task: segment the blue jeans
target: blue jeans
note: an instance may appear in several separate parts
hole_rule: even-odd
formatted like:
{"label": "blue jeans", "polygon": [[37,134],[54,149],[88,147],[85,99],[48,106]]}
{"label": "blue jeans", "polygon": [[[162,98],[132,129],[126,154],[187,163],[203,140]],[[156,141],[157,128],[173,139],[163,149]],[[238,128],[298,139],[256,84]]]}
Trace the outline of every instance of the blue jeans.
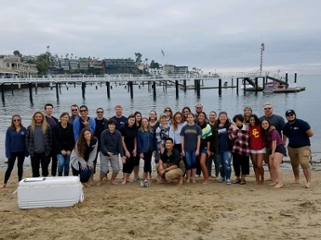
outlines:
{"label": "blue jeans", "polygon": [[70,156],[63,155],[61,154],[57,154],[58,166],[58,176],[62,176],[63,171],[64,169],[64,176],[68,176],[69,174],[69,168],[70,160]]}
{"label": "blue jeans", "polygon": [[195,155],[195,151],[185,151],[185,156],[186,166],[186,170],[196,169],[197,163],[197,157]]}
{"label": "blue jeans", "polygon": [[80,182],[83,183],[87,183],[93,172],[93,168],[87,168],[83,170],[83,168],[82,170],[80,166],[79,168]]}
{"label": "blue jeans", "polygon": [[223,152],[220,152],[215,154],[216,159],[219,165],[220,174],[222,178],[230,179],[231,175],[231,160],[232,156],[231,151],[227,151]]}

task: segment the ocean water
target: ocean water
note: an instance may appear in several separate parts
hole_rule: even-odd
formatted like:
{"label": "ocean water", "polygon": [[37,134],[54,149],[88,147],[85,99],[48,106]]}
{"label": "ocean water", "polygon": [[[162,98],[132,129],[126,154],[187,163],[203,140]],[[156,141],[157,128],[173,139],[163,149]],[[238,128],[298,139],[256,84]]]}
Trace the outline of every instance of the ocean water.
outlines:
{"label": "ocean water", "polygon": [[[204,106],[204,111],[208,113],[213,110],[217,112],[226,111],[230,119],[236,114],[242,113],[245,106],[250,106],[255,114],[259,116],[263,116],[263,107],[266,102],[270,102],[273,106],[275,114],[281,115],[283,118],[286,110],[290,108],[295,110],[298,117],[308,122],[314,131],[314,135],[311,139],[313,152],[321,152],[321,129],[319,126],[319,119],[321,119],[321,106],[320,99],[321,81],[321,76],[298,76],[298,81],[297,86],[305,86],[307,90],[295,93],[268,93],[258,92],[256,96],[254,92],[248,92],[243,96],[243,90],[239,89],[239,95],[236,94],[236,88],[231,88],[223,89],[221,98],[218,95],[218,89],[202,89],[199,98],[194,90],[180,91],[178,100],[176,98],[175,91],[175,87],[170,86],[166,89],[162,86],[157,86],[156,91],[156,101],[153,100],[153,92],[148,90],[147,84],[140,86],[134,85],[134,98],[130,99],[129,93],[127,89],[124,85],[112,85],[111,94],[111,98],[107,99],[107,93],[105,84],[99,85],[87,85],[86,90],[86,99],[82,99],[81,86],[69,85],[68,90],[65,85],[61,87],[61,93],[58,101],[56,98],[56,91],[49,88],[38,88],[36,96],[33,88],[33,105],[31,105],[29,98],[29,90],[25,89],[15,90],[13,96],[10,91],[5,92],[5,103],[0,106],[0,119],[2,124],[0,126],[0,163],[5,159],[4,149],[5,133],[10,124],[12,114],[20,114],[22,118],[22,123],[26,126],[30,125],[32,115],[35,111],[42,110],[46,103],[52,103],[54,106],[53,115],[57,117],[63,112],[70,112],[70,105],[75,104],[81,105],[84,104],[88,106],[89,110],[89,116],[95,117],[95,112],[96,108],[101,107],[105,110],[105,117],[109,118],[114,115],[114,106],[118,104],[122,105],[124,110],[123,113],[126,116],[139,110],[143,116],[148,116],[149,111],[153,109],[157,111],[158,115],[163,111],[165,107],[171,107],[174,112],[181,111],[184,106],[189,106],[193,112],[195,103],[202,102]],[[203,82],[206,87],[214,86],[218,86],[218,80],[212,80]],[[231,86],[231,79],[227,78],[222,80],[227,82]],[[187,82],[191,86],[194,82]],[[236,80],[234,80],[234,86],[236,86]]]}

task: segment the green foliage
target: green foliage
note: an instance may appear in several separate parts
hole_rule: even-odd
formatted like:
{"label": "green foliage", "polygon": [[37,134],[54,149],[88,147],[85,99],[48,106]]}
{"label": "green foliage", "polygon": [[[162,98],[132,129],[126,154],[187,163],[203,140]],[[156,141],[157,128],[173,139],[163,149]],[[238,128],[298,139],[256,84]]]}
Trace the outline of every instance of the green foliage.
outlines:
{"label": "green foliage", "polygon": [[38,56],[37,57],[36,64],[38,71],[38,75],[46,75],[48,71],[50,58],[50,53],[45,53],[43,54],[42,54]]}
{"label": "green foliage", "polygon": [[154,68],[159,69],[160,68],[159,63],[158,63],[153,60],[152,60],[150,64],[150,68]]}
{"label": "green foliage", "polygon": [[138,64],[142,62],[141,57],[142,59],[142,54],[138,52],[139,53],[135,53],[135,60],[136,64]]}

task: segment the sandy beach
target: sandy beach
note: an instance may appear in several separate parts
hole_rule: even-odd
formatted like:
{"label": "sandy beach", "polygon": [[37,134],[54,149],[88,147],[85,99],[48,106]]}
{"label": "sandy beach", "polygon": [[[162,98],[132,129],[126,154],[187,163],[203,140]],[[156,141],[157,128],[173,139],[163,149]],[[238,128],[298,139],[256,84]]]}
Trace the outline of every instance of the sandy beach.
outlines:
{"label": "sandy beach", "polygon": [[[15,168],[6,188],[1,190],[0,207],[1,230],[0,235],[0,240],[15,239],[54,239],[58,240],[77,239],[200,239],[321,239],[321,190],[320,186],[321,178],[321,173],[317,171],[312,171],[312,185],[310,189],[304,189],[305,180],[301,172],[301,183],[296,185],[290,184],[293,179],[293,174],[289,171],[283,172],[284,182],[284,188],[278,189],[268,186],[268,182],[260,186],[254,184],[254,178],[253,174],[248,177],[246,185],[227,185],[213,180],[207,185],[201,185],[201,177],[196,184],[186,184],[177,187],[174,183],[164,185],[154,183],[148,188],[141,188],[137,182],[123,186],[119,185],[115,186],[111,185],[109,181],[100,186],[95,186],[84,189],[85,197],[84,202],[68,208],[51,208],[27,210],[18,209],[17,194],[12,194],[17,188],[16,168]],[[31,177],[31,172],[24,172],[24,177]],[[3,168],[0,173],[0,179],[3,180],[4,174]],[[121,182],[120,176],[116,181]]]}

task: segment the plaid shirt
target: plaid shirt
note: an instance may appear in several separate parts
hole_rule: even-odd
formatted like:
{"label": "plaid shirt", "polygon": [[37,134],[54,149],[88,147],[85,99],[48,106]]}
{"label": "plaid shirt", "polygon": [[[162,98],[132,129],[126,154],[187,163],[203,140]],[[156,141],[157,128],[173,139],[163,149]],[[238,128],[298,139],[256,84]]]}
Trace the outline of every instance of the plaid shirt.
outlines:
{"label": "plaid shirt", "polygon": [[233,141],[233,145],[232,152],[241,155],[246,156],[250,155],[250,151],[249,142],[250,134],[248,130],[244,124],[243,125],[242,129],[233,129],[231,126],[228,130],[228,134],[229,138]]}

